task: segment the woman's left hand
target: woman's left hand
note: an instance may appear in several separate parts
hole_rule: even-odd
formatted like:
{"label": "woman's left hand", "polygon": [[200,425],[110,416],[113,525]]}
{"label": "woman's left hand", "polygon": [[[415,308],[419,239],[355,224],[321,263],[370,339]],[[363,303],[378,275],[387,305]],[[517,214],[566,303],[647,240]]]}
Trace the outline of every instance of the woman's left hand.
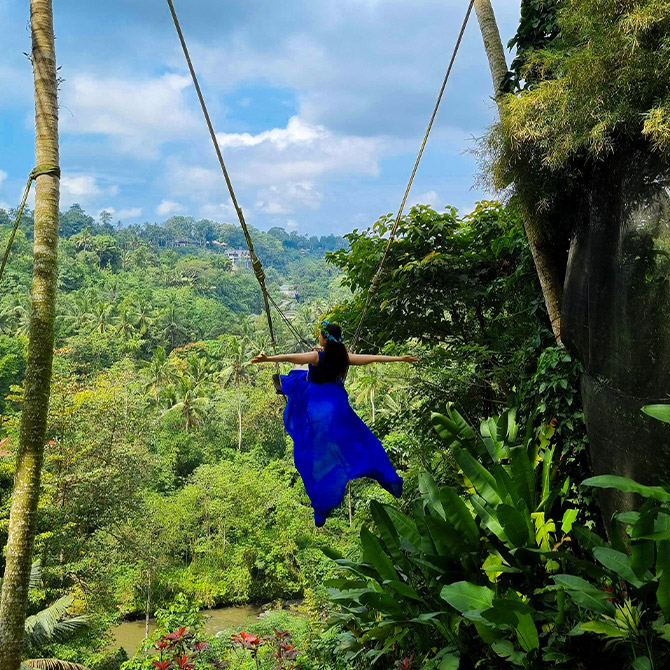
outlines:
{"label": "woman's left hand", "polygon": [[406,355],[401,357],[402,362],[414,363],[419,361],[417,360],[419,360],[417,356]]}
{"label": "woman's left hand", "polygon": [[260,363],[269,362],[269,357],[263,352],[261,352],[261,353],[251,359],[251,363]]}

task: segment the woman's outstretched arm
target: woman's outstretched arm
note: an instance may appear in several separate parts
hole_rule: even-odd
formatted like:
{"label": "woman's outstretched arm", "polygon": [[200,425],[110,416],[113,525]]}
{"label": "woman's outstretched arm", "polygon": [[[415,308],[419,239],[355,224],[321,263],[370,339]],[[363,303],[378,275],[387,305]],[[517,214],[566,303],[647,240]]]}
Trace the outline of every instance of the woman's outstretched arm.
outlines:
{"label": "woman's outstretched arm", "polygon": [[374,355],[362,354],[353,354],[349,353],[349,361],[351,365],[367,365],[373,363],[407,362],[413,363],[418,361],[418,357],[409,355],[401,356]]}
{"label": "woman's outstretched arm", "polygon": [[253,363],[276,362],[287,362],[300,365],[303,364],[318,364],[318,353],[315,351],[304,353],[284,354],[269,356],[263,353],[256,356],[250,361]]}

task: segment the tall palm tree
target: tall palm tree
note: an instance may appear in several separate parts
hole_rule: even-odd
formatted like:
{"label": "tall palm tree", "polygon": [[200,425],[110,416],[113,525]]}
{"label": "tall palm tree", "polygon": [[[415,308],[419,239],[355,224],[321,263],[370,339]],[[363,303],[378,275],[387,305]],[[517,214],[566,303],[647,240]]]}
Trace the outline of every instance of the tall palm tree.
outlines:
{"label": "tall palm tree", "polygon": [[142,363],[145,380],[145,391],[152,393],[156,406],[159,406],[161,390],[164,386],[176,378],[176,371],[164,348],[160,346],[156,348],[150,361]]}
{"label": "tall palm tree", "polygon": [[[561,343],[560,327],[561,321],[562,283],[560,273],[556,262],[547,248],[552,246],[547,244],[546,235],[536,211],[531,211],[532,204],[526,201],[522,206],[524,227],[534,261],[554,335],[558,343]],[[474,5],[490,68],[494,93],[500,112],[504,114],[500,98],[502,84],[508,71],[505,55],[491,0],[474,0]],[[523,189],[523,184],[517,184],[517,188]]]}
{"label": "tall palm tree", "polygon": [[186,432],[190,432],[191,428],[200,423],[203,413],[209,403],[208,398],[202,395],[202,388],[194,384],[193,380],[188,375],[183,375],[178,378],[178,383],[176,388],[177,392],[178,401],[169,408],[165,413],[179,413],[184,421],[184,427]]}
{"label": "tall palm tree", "polygon": [[195,387],[200,386],[210,379],[212,372],[212,367],[211,365],[204,356],[200,356],[194,353],[190,353],[187,358],[186,363],[187,364],[185,373],[191,380],[194,386]]}
{"label": "tall palm tree", "polygon": [[132,309],[139,334],[143,337],[145,336],[153,324],[154,320],[151,304],[147,301],[143,299],[138,299],[133,305]]}
{"label": "tall palm tree", "polygon": [[357,401],[364,401],[369,405],[371,413],[371,424],[374,425],[376,418],[376,406],[375,399],[378,392],[384,384],[379,366],[374,363],[361,369],[356,376],[354,382],[355,396]]}
{"label": "tall palm tree", "polygon": [[86,251],[91,249],[93,245],[93,238],[88,229],[84,229],[78,236],[75,245],[78,250],[82,250]]}
{"label": "tall palm tree", "polygon": [[119,314],[116,323],[116,332],[125,340],[129,339],[136,333],[136,324],[134,321],[131,309],[125,306],[119,310]]}
{"label": "tall palm tree", "polygon": [[180,336],[186,335],[186,329],[182,326],[180,316],[179,318],[176,302],[172,297],[161,316],[161,323],[164,335],[170,343],[170,349],[174,349],[177,341]]}
{"label": "tall palm tree", "polygon": [[92,314],[92,320],[95,332],[102,334],[106,332],[109,328],[115,324],[115,319],[113,315],[114,305],[100,301],[93,307]]}
{"label": "tall palm tree", "polygon": [[243,434],[242,431],[242,396],[241,387],[243,382],[251,378],[253,367],[250,361],[251,356],[248,347],[248,340],[231,336],[224,338],[224,355],[225,367],[219,374],[219,378],[223,386],[233,385],[236,390],[237,400],[238,430],[238,450],[241,451]]}
{"label": "tall palm tree", "polygon": [[64,321],[73,327],[77,330],[83,329],[91,324],[92,316],[92,306],[88,297],[84,293],[80,293],[75,296],[74,300],[67,305],[65,312],[63,316]]}
{"label": "tall palm tree", "polygon": [[[24,628],[43,460],[53,358],[54,327],[57,281],[57,256],[59,221],[59,177],[54,172],[38,176],[36,180],[34,219],[34,253],[31,319],[25,380],[25,398],[23,404],[6,551],[6,562],[0,602],[0,655],[4,670],[20,670]],[[36,139],[36,165],[58,166],[59,162],[58,127],[57,71],[54,41],[52,0],[30,0],[35,103]]]}

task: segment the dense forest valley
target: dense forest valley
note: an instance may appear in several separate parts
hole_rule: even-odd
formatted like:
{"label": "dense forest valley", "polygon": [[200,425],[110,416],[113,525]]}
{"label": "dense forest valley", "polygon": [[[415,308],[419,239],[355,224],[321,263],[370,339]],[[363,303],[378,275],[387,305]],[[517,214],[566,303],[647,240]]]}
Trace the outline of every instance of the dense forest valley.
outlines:
{"label": "dense forest valley", "polygon": [[[241,603],[301,602],[298,615],[277,611],[282,626],[295,617],[302,652],[308,648],[315,668],[329,656],[346,665],[347,655],[336,652],[349,625],[319,632],[332,610],[327,580],[340,577],[332,555],[356,555],[360,531],[372,522],[370,500],[391,503],[390,495],[364,480],[354,482],[347,501],[323,529],[315,529],[281,421],[282,405],[270,381],[271,370],[249,364],[251,356],[269,346],[257,285],[250,269],[232,263],[227,251],[243,246],[237,227],[175,216],[161,224],[122,229],[94,220],[75,205],[62,214],[56,352],[43,492],[40,504],[35,569],[40,574],[30,599],[33,616],[32,656],[51,656],[97,668],[118,668],[126,653],[110,649],[109,629],[118,619],[158,615],[172,624],[182,615],[193,625],[198,609]],[[405,219],[391,260],[395,273],[379,287],[383,308],[371,315],[363,336],[365,349],[419,354],[420,366],[374,366],[352,370],[346,384],[356,409],[378,435],[407,482],[401,510],[412,511],[427,472],[438,486],[458,483],[458,467],[430,421],[431,411],[459,411],[470,421],[501,414],[512,401],[531,431],[550,430],[555,436],[557,462],[578,481],[584,473],[584,429],[575,382],[578,366],[552,343],[534,270],[515,209],[482,202],[469,216],[417,206]],[[314,341],[316,324],[325,313],[352,332],[358,306],[352,295],[369,281],[385,241],[389,219],[383,216],[373,227],[339,238],[308,239],[282,230],[254,231],[271,290],[305,339]],[[25,351],[31,220],[25,216],[3,284],[1,308],[0,373],[3,408],[2,496],[5,534]],[[277,321],[280,351],[301,350],[283,323]],[[562,496],[585,502],[582,521],[593,525],[588,506],[571,479]],[[67,611],[66,619],[53,629],[46,623],[49,613],[56,619]],[[145,667],[149,661],[136,660],[123,668]],[[303,653],[301,667],[312,667]]]}

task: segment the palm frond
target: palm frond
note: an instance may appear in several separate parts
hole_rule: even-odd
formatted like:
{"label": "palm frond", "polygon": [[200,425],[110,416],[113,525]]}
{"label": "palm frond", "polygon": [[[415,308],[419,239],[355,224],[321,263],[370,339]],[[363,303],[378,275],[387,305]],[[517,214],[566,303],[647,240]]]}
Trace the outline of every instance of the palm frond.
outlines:
{"label": "palm frond", "polygon": [[59,640],[78,631],[88,624],[88,619],[84,616],[73,617],[68,619],[63,619],[74,600],[72,596],[64,596],[45,609],[32,616],[26,618],[24,630],[26,643],[31,647],[39,647],[55,640]]}
{"label": "palm frond", "polygon": [[30,578],[29,583],[29,588],[33,589],[41,587],[41,577],[42,573],[41,568],[41,561],[38,559],[32,563]]}
{"label": "palm frond", "polygon": [[69,662],[57,659],[30,659],[22,663],[21,670],[90,670],[87,667],[80,664]]}

